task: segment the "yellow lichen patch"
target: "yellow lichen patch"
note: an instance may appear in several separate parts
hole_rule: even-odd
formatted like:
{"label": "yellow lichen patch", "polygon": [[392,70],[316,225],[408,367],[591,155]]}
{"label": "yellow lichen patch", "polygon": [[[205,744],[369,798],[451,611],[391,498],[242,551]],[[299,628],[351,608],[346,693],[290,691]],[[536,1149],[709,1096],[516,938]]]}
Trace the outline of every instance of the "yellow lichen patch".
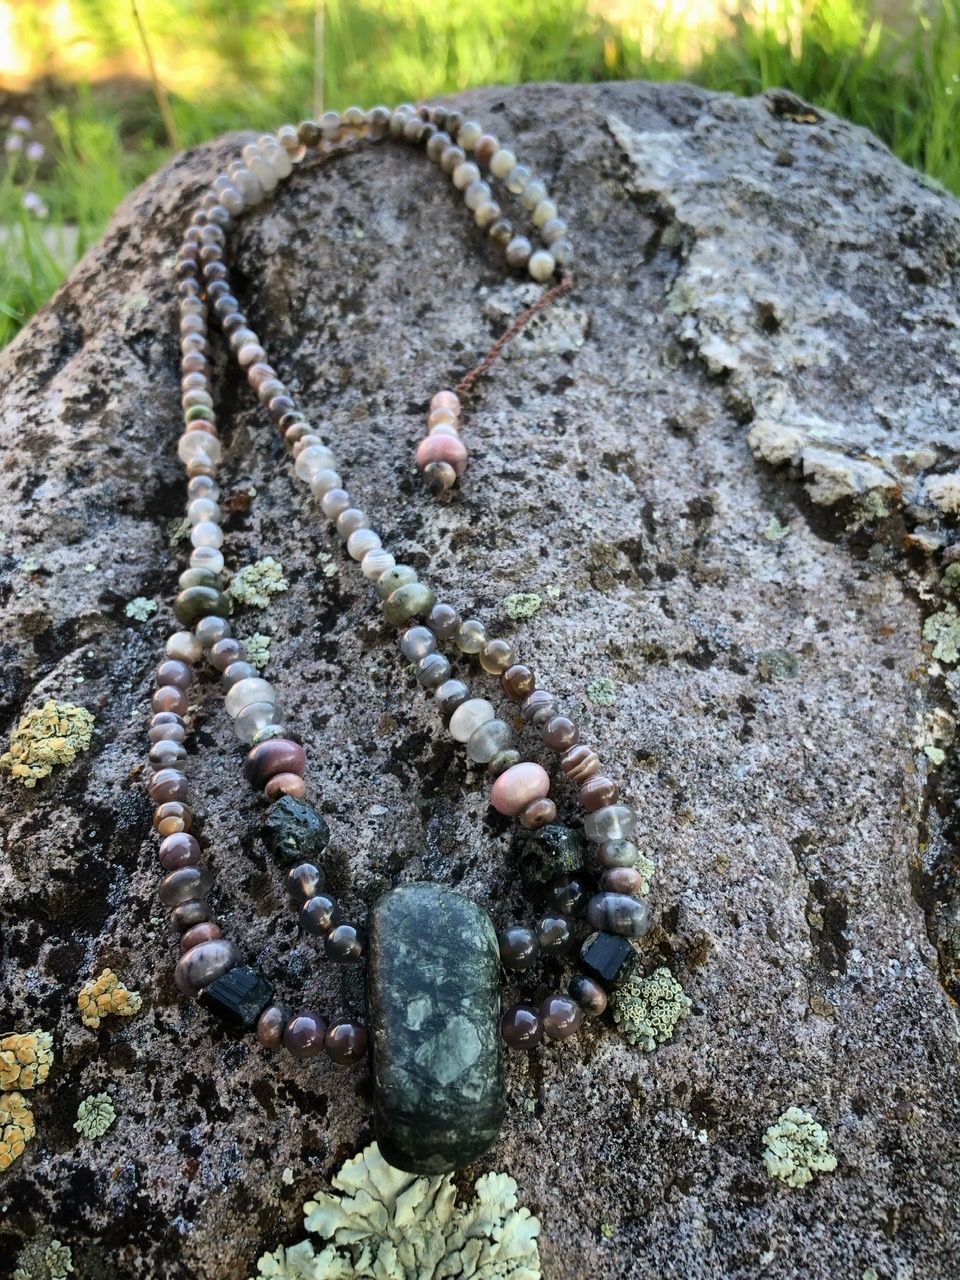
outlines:
{"label": "yellow lichen patch", "polygon": [[36,1031],[22,1034],[11,1033],[0,1038],[0,1090],[31,1090],[46,1080],[53,1059],[52,1038],[49,1032]]}
{"label": "yellow lichen patch", "polygon": [[56,765],[72,763],[79,752],[89,749],[95,717],[89,711],[77,705],[49,700],[42,707],[26,713],[12,734],[9,750],[0,756],[0,768],[6,769],[16,779],[28,788],[34,787],[38,780],[49,775]]}
{"label": "yellow lichen patch", "polygon": [[137,992],[128,990],[111,969],[107,968],[96,979],[89,982],[81,989],[78,998],[78,1004],[84,1025],[94,1029],[98,1028],[102,1018],[114,1014],[121,1016],[131,1016],[141,1008],[142,998]]}
{"label": "yellow lichen patch", "polygon": [[0,1171],[5,1170],[22,1155],[27,1142],[35,1136],[35,1130],[33,1113],[22,1094],[18,1092],[0,1094]]}

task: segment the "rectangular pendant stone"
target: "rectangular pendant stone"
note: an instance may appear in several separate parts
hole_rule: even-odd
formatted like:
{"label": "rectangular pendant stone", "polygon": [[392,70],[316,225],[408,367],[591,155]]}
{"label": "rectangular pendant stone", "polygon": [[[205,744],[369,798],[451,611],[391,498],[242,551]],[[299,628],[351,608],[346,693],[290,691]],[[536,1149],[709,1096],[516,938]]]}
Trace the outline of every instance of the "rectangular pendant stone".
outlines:
{"label": "rectangular pendant stone", "polygon": [[371,914],[367,977],[376,1136],[383,1157],[398,1169],[418,1174],[436,1175],[458,1169],[478,1158],[496,1139],[504,1115],[504,1097],[499,1029],[499,955],[495,931],[485,911],[456,891],[436,883],[419,882],[398,887],[381,897]]}

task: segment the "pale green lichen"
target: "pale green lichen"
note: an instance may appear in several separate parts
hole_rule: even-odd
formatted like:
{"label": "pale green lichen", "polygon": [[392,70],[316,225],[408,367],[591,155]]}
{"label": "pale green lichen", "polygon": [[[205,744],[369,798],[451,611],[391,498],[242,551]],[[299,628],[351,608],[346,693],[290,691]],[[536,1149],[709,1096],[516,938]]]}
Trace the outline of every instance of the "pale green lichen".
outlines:
{"label": "pale green lichen", "polygon": [[286,591],[289,585],[283,574],[282,564],[273,557],[268,556],[238,570],[234,575],[227,589],[227,594],[240,603],[264,610],[269,607],[271,596]]}
{"label": "pale green lichen", "polygon": [[655,873],[655,864],[645,853],[638,853],[637,861],[634,868],[641,877],[641,881],[639,892],[644,895],[649,893],[652,880]]}
{"label": "pale green lichen", "polygon": [[540,1272],[538,1245],[539,1221],[525,1208],[517,1206],[516,1183],[506,1175],[489,1172],[476,1181],[474,1198],[469,1205],[458,1205],[452,1173],[428,1179],[399,1171],[385,1162],[375,1143],[344,1165],[332,1182],[339,1195],[321,1193],[304,1205],[305,1227],[328,1243],[317,1253],[311,1240],[264,1254],[257,1262],[257,1276],[282,1280],[421,1280],[429,1276],[454,1276],[462,1280],[538,1280]]}
{"label": "pale green lichen", "polygon": [[883,491],[879,489],[872,489],[867,492],[862,501],[861,508],[864,520],[870,522],[888,517],[890,513],[890,509],[885,499]]}
{"label": "pale green lichen", "polygon": [[38,780],[49,775],[55,766],[74,762],[78,753],[89,748],[95,721],[92,713],[77,705],[49,700],[41,707],[27,713],[12,734],[9,750],[0,756],[0,768],[6,769],[14,778],[29,788],[35,787]]}
{"label": "pale green lichen", "polygon": [[688,1016],[693,1003],[667,967],[660,967],[647,977],[634,975],[612,992],[610,1004],[614,1020],[627,1042],[638,1046],[645,1052],[652,1052],[657,1045],[670,1040],[679,1021]]}
{"label": "pale green lichen", "polygon": [[778,518],[772,514],[762,536],[771,543],[777,543],[788,537],[791,532],[790,526],[781,524]]}
{"label": "pale green lichen", "polygon": [[167,529],[169,545],[174,547],[189,538],[192,528],[191,520],[187,517],[182,517],[168,522]]}
{"label": "pale green lichen", "polygon": [[960,562],[955,562],[948,565],[941,576],[940,583],[941,589],[952,593],[956,591],[960,585]]}
{"label": "pale green lichen", "polygon": [[44,1252],[44,1261],[48,1269],[50,1280],[65,1280],[69,1273],[74,1271],[71,1248],[58,1240],[54,1239]]}
{"label": "pale green lichen", "polygon": [[542,598],[534,593],[515,592],[503,599],[504,610],[509,618],[515,620],[528,619],[534,616],[540,609],[542,605]]}
{"label": "pale green lichen", "polygon": [[829,1172],[836,1168],[837,1158],[827,1150],[828,1135],[809,1113],[797,1107],[790,1107],[764,1132],[763,1143],[766,1148],[763,1158],[768,1175],[782,1181],[790,1187],[797,1188],[808,1184],[818,1172]]}
{"label": "pale green lichen", "polygon": [[923,631],[924,638],[933,645],[932,655],[934,659],[950,664],[955,663],[960,659],[960,615],[953,604],[947,603],[943,609],[930,615],[924,622]]}
{"label": "pale green lichen", "polygon": [[140,596],[131,600],[125,607],[125,616],[138,621],[146,621],[158,611],[159,602],[155,599]]}
{"label": "pale green lichen", "polygon": [[247,661],[261,671],[268,665],[270,659],[271,637],[262,633],[255,633],[242,639]]}
{"label": "pale green lichen", "polygon": [[117,1116],[109,1095],[103,1092],[89,1096],[80,1102],[74,1128],[83,1138],[94,1139],[101,1137],[112,1126]]}
{"label": "pale green lichen", "polygon": [[23,561],[20,566],[21,571],[26,574],[35,574],[40,568],[40,562],[35,556],[30,556]]}
{"label": "pale green lichen", "polygon": [[552,584],[547,586],[546,590],[549,597],[555,600],[560,598],[564,590],[558,585]]}
{"label": "pale green lichen", "polygon": [[616,682],[607,677],[597,677],[586,686],[586,693],[589,700],[597,706],[607,707],[614,705],[617,700],[618,690]]}
{"label": "pale green lichen", "polygon": [[767,682],[777,679],[793,679],[799,674],[799,661],[795,654],[784,648],[776,648],[760,652],[757,656],[758,673],[761,679]]}

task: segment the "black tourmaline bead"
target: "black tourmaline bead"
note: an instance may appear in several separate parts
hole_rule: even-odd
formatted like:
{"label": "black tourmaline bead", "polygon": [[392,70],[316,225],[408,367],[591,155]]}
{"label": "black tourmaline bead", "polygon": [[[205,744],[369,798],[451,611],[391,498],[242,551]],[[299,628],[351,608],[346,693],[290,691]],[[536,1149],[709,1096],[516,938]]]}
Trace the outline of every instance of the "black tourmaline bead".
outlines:
{"label": "black tourmaline bead", "polygon": [[282,866],[291,866],[305,862],[318,862],[329,841],[330,833],[324,818],[308,803],[288,795],[284,795],[271,805],[264,816],[262,826],[262,837],[269,852]]}
{"label": "black tourmaline bead", "polygon": [[604,932],[595,932],[588,937],[581,948],[580,959],[582,968],[597,979],[606,987],[614,987],[626,980],[637,964],[637,952],[627,938]]}
{"label": "black tourmaline bead", "polygon": [[249,1029],[255,1025],[260,1014],[273,998],[274,988],[258,970],[242,965],[231,969],[203,989],[199,997],[200,1003],[232,1028]]}
{"label": "black tourmaline bead", "polygon": [[515,846],[515,853],[525,885],[529,887],[541,886],[560,877],[570,876],[581,869],[586,861],[586,842],[581,832],[560,824],[549,824],[533,831],[519,831]]}

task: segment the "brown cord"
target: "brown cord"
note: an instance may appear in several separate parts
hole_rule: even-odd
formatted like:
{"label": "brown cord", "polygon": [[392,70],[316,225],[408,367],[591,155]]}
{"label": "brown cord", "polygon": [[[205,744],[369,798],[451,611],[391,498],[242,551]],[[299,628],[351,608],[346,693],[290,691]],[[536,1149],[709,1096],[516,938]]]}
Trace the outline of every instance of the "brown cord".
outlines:
{"label": "brown cord", "polygon": [[487,371],[500,355],[507,343],[517,336],[532,319],[553,302],[571,289],[573,284],[573,276],[565,275],[561,281],[546,292],[532,305],[519,314],[512,324],[494,343],[479,364],[462,378],[453,389],[458,396],[464,396],[469,392],[475,382]]}

